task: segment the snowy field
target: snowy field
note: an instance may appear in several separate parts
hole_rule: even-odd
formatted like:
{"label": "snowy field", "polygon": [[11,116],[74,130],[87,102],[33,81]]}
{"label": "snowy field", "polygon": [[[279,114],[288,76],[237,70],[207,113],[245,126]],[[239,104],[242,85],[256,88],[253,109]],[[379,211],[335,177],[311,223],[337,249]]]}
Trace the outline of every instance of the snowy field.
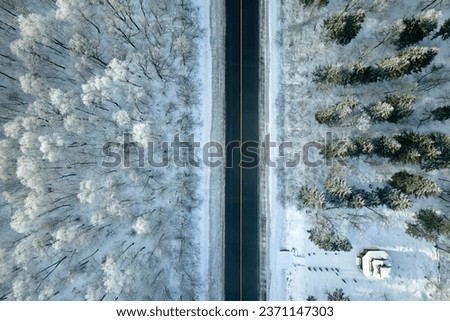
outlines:
{"label": "snowy field", "polygon": [[[450,42],[439,37],[432,37],[450,16],[450,7],[447,1],[342,1],[308,1],[289,0],[273,5],[269,15],[272,38],[269,43],[273,80],[278,86],[271,89],[270,107],[271,131],[279,141],[292,142],[296,146],[279,159],[292,159],[308,142],[317,142],[324,147],[331,132],[333,143],[342,142],[343,146],[356,137],[362,137],[368,140],[385,135],[392,138],[403,131],[416,131],[422,133],[438,132],[449,134],[448,120],[436,121],[431,115],[432,111],[449,103],[449,68]],[[320,300],[327,300],[327,294],[341,288],[349,300],[446,300],[450,298],[448,240],[448,236],[441,235],[432,241],[413,237],[405,231],[420,209],[433,209],[446,223],[449,204],[449,167],[425,171],[419,164],[396,162],[368,153],[355,157],[344,153],[345,165],[335,162],[308,167],[304,161],[294,168],[280,167],[270,172],[270,211],[272,236],[270,253],[272,272],[269,298],[273,300],[306,300],[310,295]],[[351,66],[355,64],[379,66],[395,60],[381,60],[398,55],[400,45],[409,49],[411,45],[438,49],[433,62],[406,75],[380,76],[379,80],[344,84],[338,73],[327,75],[329,83],[314,81],[317,68],[328,65]],[[403,169],[439,184],[432,196],[420,197],[409,194],[401,196],[402,200],[394,205],[394,201],[367,203],[358,203],[362,199],[351,198],[352,203],[338,202],[329,195],[331,188],[326,186],[329,179],[337,178],[343,181],[336,193],[347,195],[361,190],[370,191],[383,188],[389,184],[391,176]],[[399,94],[409,94],[415,97],[414,110],[398,121],[375,121],[369,116],[374,114],[374,102]],[[333,40],[333,33],[324,31],[324,19],[349,12],[363,14],[363,21],[355,37],[340,44]],[[390,255],[391,267],[389,278],[378,279],[365,276],[357,263],[357,257],[364,249],[381,249]],[[415,16],[430,22],[434,31],[412,44],[400,41],[408,35],[401,20]],[[319,124],[316,113],[349,97],[356,98],[358,106],[354,109],[339,115],[338,121]],[[307,202],[301,193],[303,187],[318,189],[313,202]],[[315,144],[309,155],[310,160],[324,160]],[[346,250],[340,251],[324,249],[333,239]],[[310,230],[316,230],[321,248],[310,240]],[[392,70],[405,62],[396,57]],[[387,199],[397,192],[387,189]],[[403,145],[406,150],[415,146]]]}

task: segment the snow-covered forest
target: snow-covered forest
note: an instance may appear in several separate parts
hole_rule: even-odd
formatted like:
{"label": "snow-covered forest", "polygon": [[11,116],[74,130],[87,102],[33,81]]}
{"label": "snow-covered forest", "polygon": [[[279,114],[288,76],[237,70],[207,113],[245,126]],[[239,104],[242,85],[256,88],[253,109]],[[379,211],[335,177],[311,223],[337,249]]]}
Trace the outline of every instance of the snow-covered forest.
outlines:
{"label": "snow-covered forest", "polygon": [[[131,145],[131,166],[105,167],[105,143],[118,142],[106,147],[106,154],[122,147],[125,133],[133,142],[170,141],[178,132],[182,138],[190,134],[202,135],[202,82],[199,76],[201,53],[208,40],[201,19],[209,7],[191,0],[1,0],[0,5],[0,183],[0,300],[189,300],[205,298],[205,285],[200,256],[200,209],[206,197],[197,187],[204,183],[201,169],[193,168],[139,166],[138,150]],[[155,151],[154,159],[160,160],[167,151],[160,148]]]}
{"label": "snow-covered forest", "polygon": [[[450,5],[448,1],[424,0],[367,1],[351,0],[328,1],[316,0],[289,0],[280,5],[276,18],[279,24],[275,47],[281,59],[279,95],[272,108],[277,115],[279,140],[293,142],[296,147],[282,157],[290,159],[309,142],[319,142],[309,152],[309,159],[322,161],[320,166],[311,167],[303,164],[293,168],[280,168],[277,173],[278,194],[274,201],[279,200],[285,214],[282,222],[286,234],[279,236],[281,244],[292,252],[293,262],[286,272],[286,287],[285,298],[297,300],[330,298],[330,293],[342,291],[352,300],[447,300],[450,296],[450,131],[449,127],[450,109]],[[364,276],[355,263],[357,256],[363,249],[386,249],[392,258],[392,273],[387,280],[372,280]]]}

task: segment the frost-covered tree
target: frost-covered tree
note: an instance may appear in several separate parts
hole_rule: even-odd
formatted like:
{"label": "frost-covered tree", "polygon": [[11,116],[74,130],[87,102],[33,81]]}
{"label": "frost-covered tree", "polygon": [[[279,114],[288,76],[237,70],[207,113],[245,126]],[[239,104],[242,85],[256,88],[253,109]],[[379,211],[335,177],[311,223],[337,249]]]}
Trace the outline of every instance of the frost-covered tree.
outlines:
{"label": "frost-covered tree", "polygon": [[[164,169],[149,166],[139,167],[139,146],[155,139],[170,140],[175,133],[183,135],[199,129],[197,38],[200,34],[198,8],[190,0],[162,1],[136,0],[81,1],[72,0],[8,1],[0,3],[1,21],[11,25],[9,37],[4,36],[1,23],[0,55],[9,61],[1,71],[14,78],[0,84],[0,99],[8,92],[16,103],[12,104],[3,99],[11,108],[0,115],[4,130],[0,135],[0,192],[13,210],[6,219],[1,218],[10,231],[4,234],[1,226],[1,244],[8,244],[10,253],[8,267],[0,272],[0,297],[7,293],[6,299],[46,300],[50,299],[95,300],[133,299],[156,300],[199,299],[201,276],[198,267],[197,209],[201,201],[198,188],[200,177],[197,169],[176,167],[172,163]],[[103,167],[105,144],[109,146],[109,152],[118,152],[130,147],[130,167]],[[155,148],[155,158],[162,159],[163,147]],[[124,162],[124,155],[120,155],[120,165]]]}
{"label": "frost-covered tree", "polygon": [[328,179],[325,183],[324,187],[327,193],[333,197],[336,197],[340,199],[344,199],[350,195],[351,195],[352,189],[347,185],[346,181],[339,177],[333,177]]}
{"label": "frost-covered tree", "polygon": [[385,102],[379,102],[377,103],[372,105],[367,108],[366,109],[367,112],[371,119],[375,121],[386,121],[391,116],[394,109],[393,106]]}
{"label": "frost-covered tree", "polygon": [[392,112],[386,120],[393,123],[397,123],[400,120],[411,115],[414,110],[414,105],[416,102],[416,96],[409,94],[401,94],[399,95],[387,96],[383,102],[393,107]]}
{"label": "frost-covered tree", "polygon": [[321,124],[326,124],[330,126],[337,125],[342,125],[350,116],[355,109],[359,104],[358,100],[352,97],[349,97],[335,104],[329,106],[317,112],[315,116],[317,121]]}
{"label": "frost-covered tree", "polygon": [[358,208],[359,209],[364,207],[365,206],[365,202],[364,197],[358,194],[353,194],[351,197],[350,202],[350,206],[354,208]]}
{"label": "frost-covered tree", "polygon": [[352,194],[349,203],[349,207],[355,208],[370,207],[377,207],[381,205],[381,201],[377,190],[374,191],[355,188],[352,188]]}
{"label": "frost-covered tree", "polygon": [[325,204],[325,197],[324,193],[319,191],[316,187],[302,187],[299,196],[301,201],[305,206],[316,209],[320,209],[324,208]]}
{"label": "frost-covered tree", "polygon": [[446,106],[440,107],[433,110],[431,112],[433,120],[441,121],[445,121],[450,118],[450,105],[448,105]]}
{"label": "frost-covered tree", "polygon": [[436,211],[431,209],[420,209],[414,216],[414,221],[407,223],[406,233],[410,235],[415,238],[424,239],[430,242],[437,242],[441,236],[450,236],[450,221],[444,215],[440,214]]}
{"label": "frost-covered tree", "polygon": [[[373,153],[379,156],[388,158],[397,163],[420,165],[421,168],[428,171],[437,169],[450,168],[450,136],[444,133],[436,132],[427,133],[409,132],[405,131],[394,135],[393,137],[381,136],[372,139],[374,148]],[[358,156],[348,152],[350,149],[346,148],[347,156]]]}
{"label": "frost-covered tree", "polygon": [[347,155],[353,157],[357,157],[365,155],[370,156],[373,154],[374,149],[374,145],[371,139],[370,138],[362,137],[355,137],[357,138],[352,138],[348,148]]}
{"label": "frost-covered tree", "polygon": [[421,167],[428,171],[441,169],[450,168],[450,135],[443,133],[437,132],[433,132],[428,135],[431,140],[433,141],[433,145],[429,145],[425,146],[424,151],[425,156],[422,162]]}
{"label": "frost-covered tree", "polygon": [[419,15],[413,17],[405,18],[395,25],[393,29],[394,36],[392,42],[396,45],[398,49],[402,49],[408,46],[415,44],[431,34],[431,32],[437,28],[437,13],[433,10],[431,10]]}
{"label": "frost-covered tree", "polygon": [[344,293],[342,288],[337,288],[336,290],[330,293],[331,292],[327,292],[327,300],[330,301],[350,301],[349,297],[345,296],[345,293]]}
{"label": "frost-covered tree", "polygon": [[309,236],[309,240],[316,244],[320,248],[326,251],[344,251],[346,252],[351,251],[352,247],[350,241],[346,238],[339,235],[336,230],[334,226],[328,221],[320,217],[315,224],[314,229],[308,230]]}
{"label": "frost-covered tree", "polygon": [[346,12],[336,13],[324,20],[323,27],[323,31],[325,38],[335,42],[341,45],[345,45],[351,42],[351,40],[355,38],[361,29],[365,18],[365,11],[360,9],[354,12]]}
{"label": "frost-covered tree", "polygon": [[438,31],[438,32],[431,38],[434,39],[440,36],[444,40],[448,40],[446,39],[450,38],[450,18],[448,18],[443,24]]}
{"label": "frost-covered tree", "polygon": [[434,196],[442,192],[442,190],[436,183],[429,179],[422,176],[409,173],[406,171],[402,171],[397,173],[390,177],[389,183],[391,186],[409,195],[413,195],[420,198]]}
{"label": "frost-covered tree", "polygon": [[388,121],[393,123],[397,123],[400,120],[412,114],[414,110],[414,105],[416,101],[416,97],[411,94],[403,94],[401,95],[387,96],[384,100],[366,108],[367,112],[371,118],[376,121]]}
{"label": "frost-covered tree", "polygon": [[395,153],[391,159],[397,162],[413,164],[420,164],[421,167],[427,170],[446,168],[450,165],[448,158],[450,154],[450,136],[443,133],[425,133],[403,132],[395,136],[395,139],[399,142],[402,147]]}
{"label": "frost-covered tree", "polygon": [[348,67],[341,64],[330,64],[332,65],[319,66],[314,70],[313,74],[313,78],[314,82],[329,85],[346,85],[351,83],[351,71]]}
{"label": "frost-covered tree", "polygon": [[378,190],[378,194],[381,203],[385,205],[389,208],[396,211],[403,210],[407,209],[411,207],[411,201],[408,196],[399,190],[386,187]]}
{"label": "frost-covered tree", "polygon": [[430,64],[438,53],[438,48],[432,48],[413,46],[415,47],[410,47],[401,51],[395,56],[382,59],[377,65],[377,69],[382,79],[387,80],[396,79],[406,75],[419,72]]}
{"label": "frost-covered tree", "polygon": [[335,64],[319,66],[313,71],[313,82],[320,83],[326,85],[347,85],[366,84],[380,81],[393,80],[414,73],[419,73],[430,64],[438,53],[438,48],[416,47],[407,48],[400,52],[395,56],[388,57],[381,60],[377,63],[371,66],[366,65],[359,63],[353,65]]}
{"label": "frost-covered tree", "polygon": [[374,139],[374,152],[378,155],[382,157],[386,157],[390,158],[394,155],[401,149],[402,145],[394,138],[390,138],[383,135],[379,137]]}
{"label": "frost-covered tree", "polygon": [[323,145],[320,151],[320,153],[325,159],[330,160],[334,158],[341,158],[347,156],[349,145],[348,141],[342,140],[334,140],[332,141],[326,141]]}
{"label": "frost-covered tree", "polygon": [[310,6],[314,5],[320,8],[321,7],[327,6],[329,4],[329,0],[299,0],[302,5],[306,6]]}

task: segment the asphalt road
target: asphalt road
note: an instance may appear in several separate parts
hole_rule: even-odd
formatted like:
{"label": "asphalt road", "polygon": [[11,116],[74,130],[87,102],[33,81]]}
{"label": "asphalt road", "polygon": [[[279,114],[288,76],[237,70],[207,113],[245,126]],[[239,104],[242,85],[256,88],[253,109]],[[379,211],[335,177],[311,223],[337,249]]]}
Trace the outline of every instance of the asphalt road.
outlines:
{"label": "asphalt road", "polygon": [[[258,258],[259,254],[258,235],[258,170],[251,158],[255,159],[253,142],[259,142],[258,125],[259,21],[259,0],[226,0],[226,126],[227,160],[225,195],[225,299],[234,301],[241,300],[258,300],[259,286]],[[243,146],[241,153],[238,148],[232,149],[231,146]]]}

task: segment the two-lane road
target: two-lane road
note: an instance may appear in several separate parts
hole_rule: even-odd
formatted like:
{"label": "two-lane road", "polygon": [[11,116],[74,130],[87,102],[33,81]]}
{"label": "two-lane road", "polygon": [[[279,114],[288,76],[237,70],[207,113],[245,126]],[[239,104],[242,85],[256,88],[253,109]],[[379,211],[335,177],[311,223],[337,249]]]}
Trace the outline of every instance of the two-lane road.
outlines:
{"label": "two-lane road", "polygon": [[[226,0],[226,140],[227,144],[232,142],[236,145],[259,141],[258,126],[259,46],[259,0]],[[246,159],[239,150],[227,148],[227,161],[225,195],[226,204],[225,213],[225,300],[258,300],[259,284],[258,260],[259,255],[258,232],[258,169],[241,167],[242,160]]]}

